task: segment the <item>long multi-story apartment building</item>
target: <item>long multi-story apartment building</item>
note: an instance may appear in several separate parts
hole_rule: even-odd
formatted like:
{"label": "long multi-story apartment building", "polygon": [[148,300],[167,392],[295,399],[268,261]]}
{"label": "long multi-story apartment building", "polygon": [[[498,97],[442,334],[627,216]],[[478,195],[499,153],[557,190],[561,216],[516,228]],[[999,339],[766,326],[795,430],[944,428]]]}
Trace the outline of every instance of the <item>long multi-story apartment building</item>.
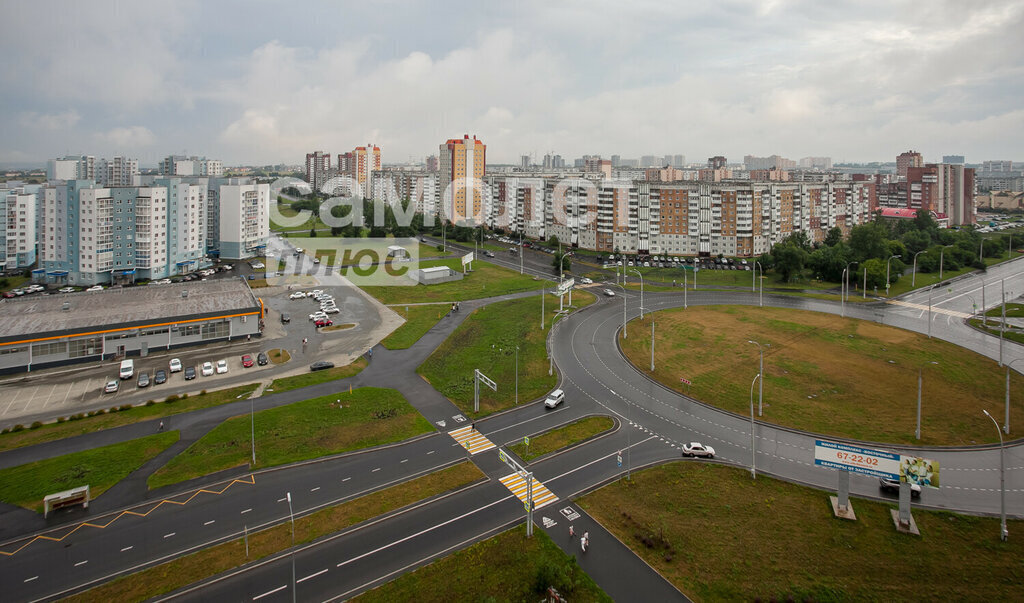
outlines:
{"label": "long multi-story apartment building", "polygon": [[26,185],[8,188],[4,185],[0,185],[0,249],[0,270],[16,270],[30,267],[36,260],[36,232],[37,224],[36,213],[38,185]]}
{"label": "long multi-story apartment building", "polygon": [[320,151],[316,151],[312,153],[307,153],[305,165],[306,180],[315,191],[319,191],[321,186],[329,177],[329,173],[331,169],[331,160],[330,153]]}
{"label": "long multi-story apartment building", "polygon": [[167,176],[192,176],[219,177],[223,175],[223,161],[203,157],[172,155],[161,161],[159,174]]}
{"label": "long multi-story apartment building", "polygon": [[82,155],[84,156],[67,156],[49,160],[47,166],[47,177],[49,181],[78,179],[87,180],[94,180],[104,186],[129,186],[133,184],[135,177],[140,174],[138,159],[116,156],[110,160]]}

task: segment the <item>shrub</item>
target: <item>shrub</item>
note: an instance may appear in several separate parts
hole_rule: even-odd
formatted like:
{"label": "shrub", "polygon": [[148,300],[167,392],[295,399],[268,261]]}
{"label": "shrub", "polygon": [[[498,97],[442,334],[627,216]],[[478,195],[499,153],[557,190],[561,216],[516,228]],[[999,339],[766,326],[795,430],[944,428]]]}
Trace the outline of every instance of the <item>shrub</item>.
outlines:
{"label": "shrub", "polygon": [[23,425],[21,424],[15,424],[11,429],[12,433],[21,431],[25,429]]}
{"label": "shrub", "polygon": [[171,403],[176,401],[179,400],[179,396],[175,394],[170,394],[172,395],[167,396],[164,401],[166,403]]}
{"label": "shrub", "polygon": [[120,411],[121,409],[120,407],[114,406],[109,409],[108,408],[108,413],[115,413]]}
{"label": "shrub", "polygon": [[67,418],[60,416],[58,416],[56,420],[57,423],[63,423],[67,421]]}
{"label": "shrub", "polygon": [[2,428],[4,429],[0,430],[0,435],[9,433],[9,429],[7,428]]}
{"label": "shrub", "polygon": [[122,405],[118,408],[122,411],[129,410],[133,407],[132,406],[131,404],[125,404],[123,405]]}
{"label": "shrub", "polygon": [[31,424],[30,429],[37,429],[41,427],[42,427],[43,423],[40,421],[36,421]]}
{"label": "shrub", "polygon": [[188,398],[188,394],[187,393],[183,393],[182,395],[181,393],[180,399],[182,399],[183,400]]}
{"label": "shrub", "polygon": [[147,406],[151,406],[155,404],[155,401],[153,400],[147,400],[146,405]]}
{"label": "shrub", "polygon": [[207,390],[203,389],[202,391],[201,389],[200,395],[205,395],[207,394]]}

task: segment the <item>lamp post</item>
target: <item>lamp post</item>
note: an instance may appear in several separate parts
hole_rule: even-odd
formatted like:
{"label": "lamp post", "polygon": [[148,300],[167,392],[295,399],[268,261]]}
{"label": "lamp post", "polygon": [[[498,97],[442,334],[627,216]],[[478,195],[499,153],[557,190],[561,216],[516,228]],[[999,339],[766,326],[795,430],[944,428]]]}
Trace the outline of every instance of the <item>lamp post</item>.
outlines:
{"label": "lamp post", "polygon": [[642,275],[636,268],[630,270],[635,272],[640,279],[641,284],[640,305],[640,315],[641,321],[644,317],[643,297],[644,289],[644,284],[643,280]]}
{"label": "lamp post", "polygon": [[251,431],[252,460],[253,469],[256,463],[255,447],[254,424],[254,399],[250,398]]}
{"label": "lamp post", "polygon": [[655,322],[652,318],[651,327],[651,372],[653,373],[655,369],[654,354],[654,350],[655,326]]}
{"label": "lamp post", "polygon": [[939,280],[942,281],[943,271],[944,249],[955,246],[956,245],[945,245],[940,250],[940,271]]}
{"label": "lamp post", "polygon": [[1008,532],[1006,523],[1005,504],[1005,474],[1004,447],[1002,435],[997,422],[988,412],[987,410],[983,410],[984,414],[993,422],[996,427],[1000,442],[1000,482],[1001,504],[1001,515],[1000,538],[1003,541],[1008,540]]}
{"label": "lamp post", "polygon": [[520,272],[521,276],[524,272],[523,259],[524,254],[522,244],[522,231],[519,234],[519,246],[517,252],[520,258]]}
{"label": "lamp post", "polygon": [[763,268],[759,261],[754,261],[754,274],[756,275],[759,268],[761,275],[760,281],[759,298],[759,307],[763,307],[763,280],[764,282]]}
{"label": "lamp post", "polygon": [[751,475],[752,479],[756,479],[756,463],[755,430],[753,407],[753,400],[752,396],[754,383],[761,377],[760,372],[754,379],[751,384],[750,393],[750,406],[751,428],[751,448],[752,452],[751,463]]}
{"label": "lamp post", "polygon": [[848,263],[846,267],[845,274],[845,282],[844,280],[845,288],[845,292],[846,290],[845,297],[848,298],[849,296],[849,276],[850,272],[849,270],[851,266],[860,264],[856,261]]}
{"label": "lamp post", "polygon": [[1005,401],[1005,414],[1003,431],[1008,435],[1010,432],[1010,368],[1012,364],[1024,358],[1017,358],[1006,364],[1006,378]]}
{"label": "lamp post", "polygon": [[[917,440],[920,440],[921,434],[921,418],[922,396],[923,370],[923,366],[919,367],[917,399],[917,418],[915,436]],[[939,363],[931,360],[931,364],[937,365]]]}
{"label": "lamp post", "polygon": [[623,285],[619,284],[616,284],[623,292],[623,339],[627,338],[626,313],[626,291]]}
{"label": "lamp post", "polygon": [[291,552],[292,570],[292,581],[293,603],[296,601],[296,579],[294,551],[294,517],[292,507],[292,502],[290,493],[289,491],[286,495],[289,507],[289,512],[291,523],[291,544],[292,548]]}
{"label": "lamp post", "polygon": [[684,280],[684,309],[687,309],[688,305],[687,300],[687,271],[685,266],[683,270]]}
{"label": "lamp post", "polygon": [[916,268],[917,256],[927,250],[922,250],[915,253],[913,257],[912,285],[913,289],[916,285]]}
{"label": "lamp post", "polygon": [[[747,342],[758,346],[759,350],[759,372],[758,374],[762,376],[759,386],[759,394],[758,417],[762,416],[763,404],[763,385],[764,381],[763,376],[763,347],[759,342],[751,340]],[[765,344],[765,347],[770,347],[770,344]]]}
{"label": "lamp post", "polygon": [[515,348],[515,404],[518,405],[518,354],[519,348],[518,344]]}
{"label": "lamp post", "polygon": [[889,296],[890,282],[890,277],[891,259],[897,259],[901,258],[901,255],[891,255],[887,261],[886,293],[887,297]]}
{"label": "lamp post", "polygon": [[863,277],[862,298],[866,300],[867,282],[867,274],[866,265],[863,270]]}

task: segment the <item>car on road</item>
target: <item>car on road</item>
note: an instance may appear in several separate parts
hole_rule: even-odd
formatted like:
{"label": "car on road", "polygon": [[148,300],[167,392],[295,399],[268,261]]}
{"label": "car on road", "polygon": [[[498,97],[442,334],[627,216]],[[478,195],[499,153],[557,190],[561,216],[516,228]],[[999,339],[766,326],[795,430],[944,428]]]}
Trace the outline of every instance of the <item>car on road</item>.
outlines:
{"label": "car on road", "polygon": [[604,295],[608,296],[609,297],[613,297],[615,296],[615,292],[609,289],[604,289],[603,291]]}
{"label": "car on road", "polygon": [[167,374],[163,369],[158,369],[155,373],[153,380],[153,384],[157,385],[165,383],[167,380]]}
{"label": "car on road", "polygon": [[316,371],[334,368],[334,364],[329,361],[316,361],[310,365],[310,371]]}
{"label": "car on road", "polygon": [[84,291],[91,292],[100,291],[104,290],[102,285],[95,285],[93,286],[88,288]]}
{"label": "car on road", "polygon": [[333,325],[333,321],[328,318],[321,318],[314,321],[315,327],[324,327]]}
{"label": "car on road", "polygon": [[494,256],[496,255],[492,252],[488,250],[485,250],[484,253],[485,257],[492,258],[496,257]]}
{"label": "car on road", "polygon": [[203,377],[211,376],[215,373],[213,363],[207,361],[203,363],[201,371]]}
{"label": "car on road", "polygon": [[304,253],[304,249],[300,247],[296,247],[298,248],[295,248],[295,253],[300,254]]}
{"label": "car on road", "polygon": [[179,372],[182,371],[182,364],[179,358],[174,358],[169,361],[169,369],[171,373]]}
{"label": "car on road", "polygon": [[257,356],[257,365],[262,366],[269,364],[269,359],[268,355],[264,352],[259,352]]}
{"label": "car on road", "polygon": [[584,277],[580,279],[581,284],[591,284],[593,283],[592,279],[585,277]]}
{"label": "car on road", "polygon": [[[884,477],[879,479],[879,485],[881,491],[899,494],[901,482],[897,479],[893,479]],[[923,488],[918,484],[914,484],[910,484],[912,498],[919,498]]]}
{"label": "car on road", "polygon": [[113,379],[115,380],[108,380],[105,385],[104,389],[104,393],[116,393],[119,388],[119,380]]}
{"label": "car on road", "polygon": [[289,295],[289,298],[294,300],[295,299],[301,299],[306,297],[306,294],[301,291],[296,291]]}
{"label": "car on road", "polygon": [[148,373],[144,372],[140,372],[137,383],[137,387],[142,388],[150,386],[150,378]]}
{"label": "car on road", "polygon": [[222,359],[217,361],[216,368],[216,374],[223,374],[228,372],[228,366],[227,361]]}
{"label": "car on road", "polygon": [[17,296],[14,292],[10,291],[8,291],[3,293],[3,298],[13,298]]}
{"label": "car on road", "polygon": [[281,316],[281,320],[282,324],[290,323],[290,315],[287,313],[282,313]]}
{"label": "car on road", "polygon": [[189,366],[184,369],[184,376],[185,380],[191,380],[195,379],[196,375],[196,370],[194,366]]}
{"label": "car on road", "polygon": [[715,452],[713,448],[697,442],[693,442],[688,444],[684,444],[682,455],[688,457],[694,457],[698,456],[708,458],[714,458]]}
{"label": "car on road", "polygon": [[544,403],[546,409],[552,409],[563,403],[565,398],[564,391],[560,389],[556,389],[549,394]]}
{"label": "car on road", "polygon": [[254,364],[254,360],[250,354],[246,354],[241,357],[241,363],[244,368],[251,368]]}

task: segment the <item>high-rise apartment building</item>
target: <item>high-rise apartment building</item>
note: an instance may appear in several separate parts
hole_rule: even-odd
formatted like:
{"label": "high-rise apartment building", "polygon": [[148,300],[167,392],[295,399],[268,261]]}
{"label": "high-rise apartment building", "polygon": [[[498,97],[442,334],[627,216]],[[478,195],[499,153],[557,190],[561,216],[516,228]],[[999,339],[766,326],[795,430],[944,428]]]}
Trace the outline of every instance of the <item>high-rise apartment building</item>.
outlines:
{"label": "high-rise apartment building", "polygon": [[[366,192],[371,181],[371,173],[381,170],[381,151],[379,147],[371,144],[364,146],[356,147],[353,151],[353,155],[352,176]],[[365,193],[366,198],[371,196],[367,193]]]}
{"label": "high-rise apartment building", "polygon": [[744,158],[744,165],[747,170],[769,170],[773,169],[780,170],[793,169],[798,165],[795,161],[776,155],[765,157],[758,157],[747,154]]}
{"label": "high-rise apartment building", "polygon": [[36,262],[36,220],[37,192],[41,187],[37,185],[28,185],[10,188],[0,183],[0,258],[0,269],[9,270],[27,268]]}
{"label": "high-rise apartment building", "polygon": [[210,159],[203,157],[191,156],[171,155],[162,160],[160,167],[160,174],[166,176],[192,176],[219,177],[223,175],[223,164],[220,160]]}
{"label": "high-rise apartment building", "polygon": [[455,223],[477,224],[481,221],[485,210],[485,201],[481,187],[486,169],[486,145],[475,137],[471,139],[468,134],[461,139],[449,139],[439,147],[439,176],[438,185],[444,213],[443,218]]}
{"label": "high-rise apartment building", "polygon": [[439,168],[439,163],[437,155],[431,155],[426,158],[426,170],[429,172],[437,172]]}
{"label": "high-rise apartment building", "polygon": [[962,165],[965,164],[965,156],[961,155],[944,155],[943,158],[942,163],[947,164],[958,164]]}
{"label": "high-rise apartment building", "polygon": [[270,185],[253,183],[243,179],[225,179],[215,187],[218,195],[218,237],[217,244],[221,259],[241,259],[261,255],[269,236]]}
{"label": "high-rise apartment building", "polygon": [[326,180],[331,167],[331,158],[329,153],[321,151],[306,154],[306,171],[305,179],[310,184],[314,191],[319,191],[321,186]]}
{"label": "high-rise apartment building", "polygon": [[93,180],[105,186],[131,186],[134,182],[134,178],[140,174],[138,159],[117,156],[110,160],[82,155],[84,156],[70,156],[49,160],[47,167],[47,177],[49,181],[82,179]]}
{"label": "high-rise apartment building", "polygon": [[728,162],[726,157],[722,156],[716,156],[708,158],[707,163],[709,169],[713,170],[717,170],[725,168]]}
{"label": "high-rise apartment building", "polygon": [[900,178],[905,179],[907,178],[909,168],[918,168],[923,166],[923,160],[922,155],[918,152],[912,150],[899,154],[896,159],[897,169],[897,174]]}
{"label": "high-rise apartment building", "polygon": [[987,160],[983,162],[981,171],[987,173],[994,173],[1013,172],[1014,170],[1013,161],[1009,160]]}
{"label": "high-rise apartment building", "polygon": [[955,164],[928,164],[920,167],[909,167],[906,179],[906,207],[913,209],[925,209],[946,217],[951,225],[973,224],[976,220],[974,203],[975,191],[975,173],[974,169]]}
{"label": "high-rise apartment building", "polygon": [[806,169],[815,169],[828,170],[832,169],[832,161],[831,157],[803,157],[798,162],[798,167]]}

